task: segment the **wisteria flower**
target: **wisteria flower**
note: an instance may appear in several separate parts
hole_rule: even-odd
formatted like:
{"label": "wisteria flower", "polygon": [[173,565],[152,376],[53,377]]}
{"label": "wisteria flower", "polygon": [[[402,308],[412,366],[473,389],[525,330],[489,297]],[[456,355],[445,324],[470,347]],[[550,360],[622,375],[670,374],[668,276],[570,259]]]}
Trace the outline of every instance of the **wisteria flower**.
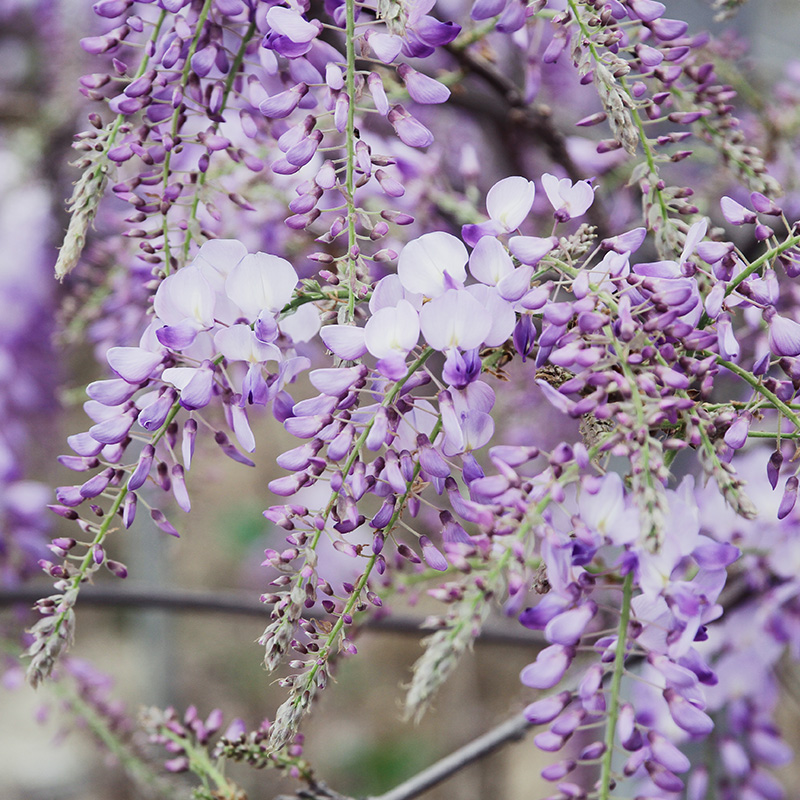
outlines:
{"label": "wisteria flower", "polygon": [[544,173],[541,178],[543,187],[550,203],[554,209],[556,219],[561,223],[583,215],[594,202],[594,191],[591,184],[584,180],[573,183],[569,178],[559,179],[550,173]]}
{"label": "wisteria flower", "polygon": [[466,274],[465,266],[468,260],[468,253],[463,243],[452,235],[442,232],[436,232],[423,235],[411,241],[403,248],[398,261],[398,275],[403,288],[408,292],[431,298],[438,297],[446,291],[463,285]]}
{"label": "wisteria flower", "polygon": [[535,186],[533,182],[520,176],[512,176],[495,183],[487,194],[486,205],[490,220],[483,223],[462,226],[462,235],[468,244],[476,245],[482,236],[495,236],[517,230],[529,213],[535,197]]}

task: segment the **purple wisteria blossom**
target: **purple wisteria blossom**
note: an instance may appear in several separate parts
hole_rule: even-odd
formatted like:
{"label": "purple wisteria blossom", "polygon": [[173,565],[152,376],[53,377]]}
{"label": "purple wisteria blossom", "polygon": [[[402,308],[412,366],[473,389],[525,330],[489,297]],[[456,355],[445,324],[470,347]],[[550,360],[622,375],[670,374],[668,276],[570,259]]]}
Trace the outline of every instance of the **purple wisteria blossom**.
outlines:
{"label": "purple wisteria blossom", "polygon": [[[792,755],[775,719],[782,698],[778,671],[800,654],[798,586],[800,315],[796,112],[800,105],[795,67],[751,114],[733,85],[748,82],[742,41],[696,31],[657,0],[478,0],[462,7],[399,0],[286,3],[102,0],[80,45],[88,65],[77,90],[91,107],[88,129],[79,135],[66,235],[54,268],[65,300],[59,316],[47,310],[50,292],[27,280],[42,253],[26,250],[48,223],[33,181],[1,155],[11,227],[3,227],[4,242],[21,242],[3,284],[0,367],[8,378],[0,392],[0,566],[9,585],[30,574],[32,560],[54,583],[27,635],[28,675],[34,685],[50,676],[73,639],[84,586],[142,571],[117,559],[118,541],[138,535],[143,516],[188,559],[209,502],[219,509],[214,535],[230,556],[235,519],[258,503],[264,554],[243,567],[269,616],[258,644],[287,698],[256,730],[234,719],[225,732],[222,711],[147,711],[143,727],[168,752],[167,771],[193,773],[207,796],[243,797],[225,770],[228,759],[281,769],[325,794],[302,755],[303,720],[331,685],[342,660],[365,657],[355,631],[368,617],[425,610],[428,631],[409,683],[404,712],[417,719],[494,614],[507,616],[526,655],[520,674],[531,746],[547,754],[541,777],[554,786],[548,798],[778,799],[788,795],[772,773]],[[29,480],[22,461],[31,439],[23,416],[37,414],[46,391],[36,343],[56,315],[67,345],[88,334],[100,366],[82,365],[86,397],[69,377],[63,397],[80,397],[86,418],[57,461],[69,474],[49,497],[59,536],[38,552],[42,486]],[[258,460],[255,484],[217,503],[215,488]]]}

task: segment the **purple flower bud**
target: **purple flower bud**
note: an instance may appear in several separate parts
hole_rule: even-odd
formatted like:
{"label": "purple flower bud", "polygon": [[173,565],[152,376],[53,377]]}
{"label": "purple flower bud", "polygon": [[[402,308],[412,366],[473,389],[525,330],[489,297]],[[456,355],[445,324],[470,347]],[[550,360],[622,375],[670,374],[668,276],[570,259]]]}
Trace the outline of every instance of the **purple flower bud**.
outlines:
{"label": "purple flower bud", "polygon": [[616,731],[617,736],[624,748],[631,750],[630,745],[633,741],[637,732],[635,720],[635,712],[632,705],[628,703],[624,703],[620,707],[618,715]]}
{"label": "purple flower bud", "polygon": [[178,532],[161,511],[157,509],[152,509],[150,513],[151,517],[158,528],[162,531],[178,538],[179,536]]}
{"label": "purple flower bud", "polygon": [[653,759],[661,765],[672,772],[682,773],[686,771],[690,768],[691,764],[687,756],[683,753],[670,741],[666,737],[654,730],[650,730],[647,734],[647,738],[649,743]]}
{"label": "purple flower bud", "polygon": [[798,478],[792,475],[786,482],[783,496],[781,500],[777,514],[777,519],[783,519],[790,514],[794,507],[797,498],[798,484]]}
{"label": "purple flower bud", "polygon": [[734,225],[751,224],[757,222],[757,218],[754,213],[733,199],[727,196],[723,196],[720,202],[720,205],[723,215],[728,222]]}
{"label": "purple flower bud", "polygon": [[164,424],[174,402],[176,394],[171,389],[162,393],[158,398],[143,409],[138,416],[138,422],[146,431],[156,431]]}
{"label": "purple flower bud", "polygon": [[342,91],[338,93],[334,107],[334,126],[340,133],[345,131],[349,112],[350,102],[349,96],[346,92]]}
{"label": "purple flower bud", "polygon": [[376,109],[381,116],[386,116],[389,111],[389,103],[384,88],[382,79],[378,73],[372,72],[367,79],[367,83]]}
{"label": "purple flower bud", "polygon": [[180,773],[188,771],[190,763],[188,756],[180,756],[164,762],[164,766],[167,771],[171,773]]}
{"label": "purple flower bud", "polygon": [[77,433],[67,437],[67,444],[80,456],[87,458],[97,455],[103,448],[103,443],[98,441],[94,437],[87,433]]}
{"label": "purple flower bud", "polygon": [[272,96],[262,102],[259,107],[260,111],[267,117],[279,119],[287,117],[297,108],[301,101],[308,91],[308,87],[306,83],[299,83],[288,90]]}
{"label": "purple flower bud", "polygon": [[478,21],[489,19],[500,14],[505,8],[507,0],[475,0],[472,6],[470,14],[471,19]]}
{"label": "purple flower bud", "polygon": [[540,651],[535,662],[528,665],[521,671],[520,679],[523,684],[532,688],[543,689],[551,688],[560,682],[575,656],[575,648],[559,645],[552,645]]}
{"label": "purple flower bud", "polygon": [[132,492],[128,492],[123,502],[122,513],[123,524],[126,529],[130,528],[135,518],[137,505],[137,498],[136,494]]}
{"label": "purple flower bud", "polygon": [[750,196],[751,203],[755,212],[771,216],[780,216],[782,213],[781,209],[769,198],[759,192],[753,192]]}
{"label": "purple flower bud", "polygon": [[779,450],[775,450],[771,455],[767,464],[767,474],[769,482],[773,490],[775,489],[778,481],[780,471],[783,461],[783,455]]}
{"label": "purple flower bud", "polygon": [[270,491],[277,495],[287,497],[296,493],[300,488],[308,483],[311,478],[307,473],[303,472],[282,477],[269,482],[268,487]]}
{"label": "purple flower bud", "polygon": [[572,697],[571,692],[565,691],[557,695],[539,700],[527,706],[523,712],[526,718],[531,724],[538,725],[549,723],[559,715],[570,701]]}
{"label": "purple flower bud", "polygon": [[486,528],[491,528],[494,520],[494,516],[490,507],[464,499],[459,492],[458,487],[455,481],[452,477],[445,478],[445,490],[447,491],[453,511],[466,521],[474,523]]}
{"label": "purple flower bud", "polygon": [[401,141],[409,146],[420,148],[429,146],[434,140],[433,134],[400,105],[395,105],[389,111],[387,117]]}
{"label": "purple flower bud", "polygon": [[99,16],[106,18],[115,18],[124,14],[133,3],[133,0],[99,0],[99,2],[94,3],[92,7],[94,12]]}
{"label": "purple flower bud", "polygon": [[684,787],[683,781],[676,776],[670,771],[660,764],[653,761],[646,761],[645,766],[652,782],[659,788],[667,792],[680,792]]}
{"label": "purple flower bud", "polygon": [[[663,18],[652,21],[648,26],[652,31],[656,38],[665,41],[671,41],[684,35],[688,28],[688,23],[682,20]],[[664,81],[668,83],[672,81]],[[680,74],[680,69],[677,73]]]}
{"label": "purple flower bud", "polygon": [[379,408],[372,421],[372,426],[365,441],[366,448],[374,452],[382,448],[388,433],[388,417],[385,407]]}
{"label": "purple flower bud", "polygon": [[782,766],[792,761],[793,755],[791,747],[773,731],[757,728],[748,736],[748,741],[753,754],[762,762],[775,767]]}
{"label": "purple flower bud", "polygon": [[774,235],[774,230],[770,227],[762,223],[758,223],[755,227],[754,232],[754,236],[757,241],[765,241]]}
{"label": "purple flower bud", "polygon": [[80,495],[84,498],[90,498],[95,497],[102,493],[107,487],[115,471],[111,468],[107,468],[85,482],[79,489]]}
{"label": "purple flower bud", "polygon": [[354,437],[354,427],[348,424],[330,443],[327,452],[328,459],[333,462],[338,462],[348,454]]}
{"label": "purple flower bud", "polygon": [[611,238],[604,239],[601,243],[604,248],[620,254],[636,252],[641,245],[646,237],[647,230],[643,227],[640,227]]}
{"label": "purple flower bud", "polygon": [[698,708],[672,688],[666,688],[663,693],[664,698],[667,702],[670,714],[675,723],[683,730],[694,736],[706,736],[714,729],[714,722],[705,712]]}
{"label": "purple flower bud", "polygon": [[710,264],[715,264],[732,253],[734,249],[734,245],[729,242],[717,242],[705,241],[699,243],[696,249],[697,254],[705,261]]}
{"label": "purple flower bud", "polygon": [[541,775],[544,780],[551,781],[557,781],[562,779],[568,774],[576,768],[577,762],[571,758],[548,766],[541,771]]}
{"label": "purple flower bud", "polygon": [[88,53],[94,55],[98,55],[107,52],[120,44],[120,40],[126,36],[129,30],[127,24],[113,29],[104,35],[81,38],[80,43],[81,47]]}
{"label": "purple flower bud", "polygon": [[429,538],[423,535],[419,540],[422,551],[423,558],[430,568],[439,571],[445,571],[448,567],[447,561],[440,551],[438,550]]}
{"label": "purple flower bud", "polygon": [[400,183],[390,176],[383,169],[379,169],[374,173],[383,191],[390,197],[400,197],[404,195],[405,191],[404,187]]}
{"label": "purple flower bud", "polygon": [[546,752],[557,752],[562,749],[566,741],[566,737],[561,736],[550,731],[545,731],[536,735],[533,740],[535,745],[540,749]]}
{"label": "purple flower bud", "polygon": [[60,464],[74,471],[82,472],[94,469],[99,466],[99,460],[95,457],[87,458],[89,457],[60,455],[56,458]]}
{"label": "purple flower bud", "polygon": [[662,16],[666,9],[665,5],[655,0],[628,0],[628,7],[632,19],[638,19],[644,22],[653,22]]}
{"label": "purple flower bud", "polygon": [[105,559],[105,552],[103,547],[99,544],[95,544],[92,548],[92,558],[93,562],[97,565],[101,565]]}
{"label": "purple flower bud", "polygon": [[106,559],[105,564],[106,568],[115,576],[122,579],[126,578],[128,574],[128,569],[123,563],[110,559]]}
{"label": "purple flower bud", "polygon": [[740,449],[746,442],[750,427],[751,419],[750,414],[741,414],[728,429],[724,436],[725,443],[734,450]]}
{"label": "purple flower bud", "polygon": [[116,444],[123,441],[127,436],[132,426],[136,414],[135,409],[119,415],[116,415],[94,425],[89,429],[89,433],[93,439],[104,444]]}
{"label": "purple flower bud", "polygon": [[472,540],[461,525],[456,522],[448,511],[444,511],[440,513],[440,520],[443,526],[442,533],[442,539],[445,544],[446,550],[448,544],[471,544]]}
{"label": "purple flower bud", "polygon": [[586,627],[594,616],[597,610],[596,604],[592,601],[587,601],[581,605],[558,615],[548,622],[545,628],[545,638],[554,644],[567,645],[577,645]]}
{"label": "purple flower bud", "polygon": [[405,84],[412,99],[421,104],[439,104],[447,101],[450,95],[450,90],[443,84],[415,70],[407,64],[400,64],[397,68],[397,72]]}
{"label": "purple flower bud", "polygon": [[788,318],[775,313],[769,321],[769,341],[772,352],[780,356],[795,356],[800,355],[800,324]]}
{"label": "purple flower bud", "polygon": [[184,469],[180,464],[175,464],[171,470],[171,481],[173,494],[179,507],[187,513],[191,510],[191,504],[185,482]]}
{"label": "purple flower bud", "polygon": [[215,435],[215,441],[221,448],[226,455],[233,460],[248,466],[254,467],[255,463],[238,451],[230,442],[226,434],[222,431],[218,431]]}
{"label": "purple flower bud", "polygon": [[417,446],[419,450],[419,462],[422,468],[431,476],[441,478],[445,478],[449,476],[451,472],[450,466],[444,460],[437,450],[432,446],[428,437],[424,434],[417,435]]}

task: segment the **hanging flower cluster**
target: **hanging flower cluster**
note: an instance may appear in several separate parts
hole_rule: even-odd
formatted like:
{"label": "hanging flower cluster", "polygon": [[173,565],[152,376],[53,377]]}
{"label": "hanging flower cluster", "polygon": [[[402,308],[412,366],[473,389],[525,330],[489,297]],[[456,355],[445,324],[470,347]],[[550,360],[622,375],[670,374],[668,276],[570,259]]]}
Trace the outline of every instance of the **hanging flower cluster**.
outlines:
{"label": "hanging flower cluster", "polygon": [[[151,507],[157,486],[184,512],[191,512],[191,470],[197,434],[206,428],[223,454],[246,466],[259,446],[249,420],[267,407],[294,443],[276,458],[283,473],[265,487],[263,517],[285,535],[285,544],[265,551],[269,624],[260,639],[269,671],[288,660],[287,697],[270,722],[249,734],[236,722],[212,749],[216,756],[293,768],[300,775],[301,724],[341,656],[354,655],[358,615],[387,605],[408,580],[429,581],[429,593],[445,606],[414,670],[405,711],[419,717],[498,601],[531,635],[531,659],[519,679],[537,693],[525,710],[538,749],[557,755],[543,773],[559,798],[721,796],[783,797],[769,769],[786,761],[787,749],[771,716],[776,703],[775,665],[786,646],[798,653],[796,523],[800,319],[795,286],[800,256],[796,198],[779,199],[778,185],[732,115],[735,92],[720,82],[706,54],[707,41],[653,0],[569,0],[531,3],[479,0],[450,22],[429,2],[277,4],[240,0],[143,3],[107,1],[93,7],[115,27],[81,42],[107,69],[82,78],[83,92],[113,115],[79,138],[84,173],[73,196],[72,221],[56,272],[62,279],[79,261],[84,238],[107,190],[131,207],[125,232],[152,271],[145,281],[146,319],[134,342],[114,342],[104,355],[112,377],[90,383],[84,408],[93,425],[67,439],[72,452],[58,460],[82,479],[57,489],[52,511],[75,524],[72,536],[58,536],[41,566],[56,581],[54,593],[40,601],[28,653],[33,684],[45,678],[72,637],[81,587],[102,567],[123,578],[128,569],[110,556],[116,526],[131,528],[143,503],[160,530],[176,536],[182,526],[169,508]],[[507,177],[488,179],[475,151],[463,146],[454,187],[443,187],[447,139],[458,125],[440,121],[429,108],[470,102],[458,81],[471,71],[501,91],[512,122],[548,143],[548,168],[522,163]],[[152,737],[175,755],[166,768],[210,777],[207,746],[223,719],[169,711],[148,720]],[[586,135],[570,144],[531,102],[547,81],[584,87],[568,120]],[[715,202],[694,195],[690,139],[694,149],[713,149],[732,174]],[[491,41],[524,67],[525,85],[517,88],[479,47]],[[714,731],[722,765],[712,776],[694,744]],[[353,561],[350,574],[330,570],[321,553],[325,542]],[[611,169],[624,173],[618,209],[603,180]],[[611,138],[589,138],[606,124]]]}

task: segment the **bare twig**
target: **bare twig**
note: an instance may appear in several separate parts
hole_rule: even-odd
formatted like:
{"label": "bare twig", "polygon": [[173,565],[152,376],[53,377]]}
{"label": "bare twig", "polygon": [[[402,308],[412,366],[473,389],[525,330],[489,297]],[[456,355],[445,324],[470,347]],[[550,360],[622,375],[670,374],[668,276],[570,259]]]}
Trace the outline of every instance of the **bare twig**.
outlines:
{"label": "bare twig", "polygon": [[531,725],[521,712],[498,725],[386,793],[369,800],[410,800],[422,794],[434,786],[444,781],[468,765],[488,755],[510,742],[522,739]]}
{"label": "bare twig", "polygon": [[[455,774],[468,765],[490,754],[510,742],[522,739],[531,725],[521,713],[508,719],[394,788],[387,793],[369,798],[367,800],[412,800]],[[274,800],[354,800],[334,792],[323,784],[316,784],[306,789],[302,789],[294,796],[281,795]]]}
{"label": "bare twig", "polygon": [[[270,613],[271,607],[262,603],[250,594],[241,592],[211,592],[179,589],[128,588],[124,589],[99,586],[88,586],[81,593],[81,604],[86,606],[103,607],[132,607],[165,610],[179,612],[197,612],[231,614],[262,617]],[[537,647],[542,638],[535,632],[521,630],[519,625],[510,620],[506,630],[500,619],[494,626],[486,628],[478,639],[485,643]],[[369,618],[360,626],[373,631],[417,636],[428,633],[422,627],[424,620],[415,617],[398,615]],[[46,590],[32,585],[12,588],[0,588],[0,607],[23,603],[33,604]],[[305,612],[308,617],[319,618],[327,616],[313,608]]]}

